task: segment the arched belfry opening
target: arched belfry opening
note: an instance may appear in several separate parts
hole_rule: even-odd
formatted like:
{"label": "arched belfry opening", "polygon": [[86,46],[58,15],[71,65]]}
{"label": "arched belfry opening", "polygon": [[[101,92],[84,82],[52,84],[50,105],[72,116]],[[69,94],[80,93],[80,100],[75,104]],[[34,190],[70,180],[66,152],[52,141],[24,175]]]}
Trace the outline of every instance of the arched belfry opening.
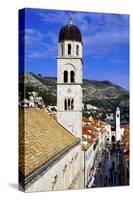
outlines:
{"label": "arched belfry opening", "polygon": [[72,98],[73,99],[69,98],[66,98],[64,101],[64,110],[67,111],[73,111],[74,109],[74,99]]}
{"label": "arched belfry opening", "polygon": [[74,110],[74,99],[71,99],[71,110]]}
{"label": "arched belfry opening", "polygon": [[79,45],[76,45],[76,55],[79,55]]}
{"label": "arched belfry opening", "polygon": [[68,55],[71,55],[71,44],[68,44]]}
{"label": "arched belfry opening", "polygon": [[68,101],[68,110],[71,110],[71,102],[69,98]]}
{"label": "arched belfry opening", "polygon": [[75,72],[72,70],[70,73],[70,82],[73,83],[75,82]]}
{"label": "arched belfry opening", "polygon": [[117,116],[118,117],[120,117],[118,113]]}
{"label": "arched belfry opening", "polygon": [[68,71],[66,69],[64,72],[64,83],[67,83],[68,81]]}
{"label": "arched belfry opening", "polygon": [[66,112],[67,108],[67,100],[65,98],[64,105],[64,109]]}
{"label": "arched belfry opening", "polygon": [[62,43],[61,45],[61,54],[63,57],[64,53],[64,47]]}

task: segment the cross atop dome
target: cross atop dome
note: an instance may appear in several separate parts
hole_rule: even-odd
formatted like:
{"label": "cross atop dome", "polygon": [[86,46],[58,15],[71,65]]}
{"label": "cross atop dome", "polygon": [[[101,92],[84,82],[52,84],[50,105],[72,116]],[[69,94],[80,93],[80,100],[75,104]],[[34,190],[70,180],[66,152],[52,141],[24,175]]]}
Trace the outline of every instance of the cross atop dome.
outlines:
{"label": "cross atop dome", "polygon": [[73,24],[72,19],[71,13],[70,15],[69,13],[68,20],[68,24],[71,25]]}
{"label": "cross atop dome", "polygon": [[72,15],[72,13],[69,13],[68,18],[68,23],[60,29],[59,36],[59,42],[67,41],[68,40],[80,42],[82,43],[82,39],[80,30],[79,29],[76,25],[73,24]]}

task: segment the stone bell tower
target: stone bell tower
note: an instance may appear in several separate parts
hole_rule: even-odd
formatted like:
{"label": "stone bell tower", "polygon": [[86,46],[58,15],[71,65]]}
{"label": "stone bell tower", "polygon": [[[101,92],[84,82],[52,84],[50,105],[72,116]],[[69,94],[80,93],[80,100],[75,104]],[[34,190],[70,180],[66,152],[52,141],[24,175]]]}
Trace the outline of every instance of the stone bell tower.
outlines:
{"label": "stone bell tower", "polygon": [[70,17],[67,25],[63,26],[60,31],[59,34],[58,48],[57,65],[57,121],[65,128],[73,134],[73,135],[82,139],[82,39],[80,31],[77,26],[74,25],[72,21],[71,17]]}
{"label": "stone bell tower", "polygon": [[120,109],[121,108],[117,107],[116,112],[116,141],[120,141],[121,139],[121,135],[120,122]]}

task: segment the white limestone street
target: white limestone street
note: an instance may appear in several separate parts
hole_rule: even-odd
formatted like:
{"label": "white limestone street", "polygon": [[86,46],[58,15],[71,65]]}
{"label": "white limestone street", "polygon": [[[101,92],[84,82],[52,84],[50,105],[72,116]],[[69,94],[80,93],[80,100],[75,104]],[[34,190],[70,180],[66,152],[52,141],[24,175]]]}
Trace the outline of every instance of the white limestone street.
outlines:
{"label": "white limestone street", "polygon": [[[124,158],[124,149],[122,144],[120,143],[116,143],[108,144],[107,142],[106,147],[102,152],[99,152],[96,160],[97,160],[95,164],[95,173],[92,177],[93,182],[92,186],[91,184],[87,185],[88,189],[90,187],[102,187],[119,186],[128,185],[129,183],[129,171],[127,167],[126,166],[126,162]],[[90,183],[90,180],[89,181]]]}

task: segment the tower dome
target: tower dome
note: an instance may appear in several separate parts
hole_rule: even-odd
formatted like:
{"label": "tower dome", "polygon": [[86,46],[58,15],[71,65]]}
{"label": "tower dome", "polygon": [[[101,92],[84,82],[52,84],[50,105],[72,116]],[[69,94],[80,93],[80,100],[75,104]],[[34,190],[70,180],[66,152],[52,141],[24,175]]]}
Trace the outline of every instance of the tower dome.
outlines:
{"label": "tower dome", "polygon": [[74,25],[73,25],[71,17],[70,16],[68,24],[62,27],[59,33],[59,42],[61,42],[65,40],[68,40],[80,42],[82,43],[82,40],[81,33],[78,27]]}

